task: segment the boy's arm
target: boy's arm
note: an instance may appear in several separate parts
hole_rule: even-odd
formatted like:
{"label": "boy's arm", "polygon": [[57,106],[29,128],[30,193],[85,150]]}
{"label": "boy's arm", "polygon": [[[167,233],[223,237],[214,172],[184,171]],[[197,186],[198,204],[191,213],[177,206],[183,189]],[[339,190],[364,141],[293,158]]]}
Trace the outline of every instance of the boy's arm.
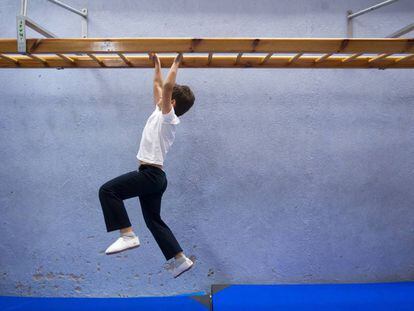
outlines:
{"label": "boy's arm", "polygon": [[148,54],[153,61],[155,66],[154,78],[153,81],[153,86],[154,104],[157,105],[160,101],[162,98],[162,90],[163,84],[161,68],[161,64],[157,54],[153,53]]}
{"label": "boy's arm", "polygon": [[172,108],[171,99],[174,85],[175,85],[176,76],[177,74],[178,68],[182,59],[182,53],[179,53],[174,60],[174,61],[169,71],[166,79],[163,84],[162,93],[162,114],[166,114],[170,112]]}

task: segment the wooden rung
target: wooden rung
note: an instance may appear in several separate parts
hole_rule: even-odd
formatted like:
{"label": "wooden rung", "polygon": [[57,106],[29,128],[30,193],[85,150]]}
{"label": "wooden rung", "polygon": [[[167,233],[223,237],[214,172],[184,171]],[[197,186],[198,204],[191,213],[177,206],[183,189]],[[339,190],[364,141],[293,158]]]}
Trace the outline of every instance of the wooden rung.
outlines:
{"label": "wooden rung", "polygon": [[10,61],[17,65],[19,65],[19,61],[11,57],[1,54],[0,53],[0,58],[5,60]]}
{"label": "wooden rung", "polygon": [[379,68],[385,69],[388,68],[392,68],[396,66],[394,65],[399,65],[401,62],[404,63],[404,61],[408,61],[412,59],[414,59],[414,54],[411,54],[409,55],[395,59],[394,59],[392,63],[386,65]]}
{"label": "wooden rung", "polygon": [[243,53],[238,53],[237,57],[236,58],[235,65],[237,65],[239,63]]}
{"label": "wooden rung", "polygon": [[207,65],[208,67],[211,63],[213,57],[213,53],[209,53],[208,56],[208,60]]}
{"label": "wooden rung", "polygon": [[262,60],[260,64],[262,64],[262,65],[266,63],[271,57],[274,53],[268,53],[264,59]]}
{"label": "wooden rung", "polygon": [[72,64],[75,64],[75,61],[69,57],[65,55],[58,53],[56,55],[66,61]]}
{"label": "wooden rung", "polygon": [[402,61],[405,61],[410,60],[414,58],[414,54],[410,54],[412,55],[408,55],[400,58],[394,61],[394,63],[398,63]]}
{"label": "wooden rung", "polygon": [[323,55],[315,60],[315,63],[319,63],[330,57],[333,53],[327,53]]}
{"label": "wooden rung", "polygon": [[106,65],[99,59],[94,55],[90,53],[86,53],[87,55],[95,61],[102,67],[106,67]]}
{"label": "wooden rung", "polygon": [[26,56],[28,56],[30,58],[40,62],[45,66],[48,67],[48,62],[44,59],[35,55],[31,54],[27,54]]}
{"label": "wooden rung", "polygon": [[295,61],[301,57],[304,53],[297,53],[297,54],[290,58],[288,62],[288,64],[294,63]]}
{"label": "wooden rung", "polygon": [[364,53],[358,53],[354,54],[344,59],[342,62],[346,63],[347,62],[352,61],[352,60],[357,58],[359,56],[363,54]]}
{"label": "wooden rung", "polygon": [[376,57],[372,58],[368,61],[369,63],[383,59],[393,54],[391,53],[386,53],[379,55]]}
{"label": "wooden rung", "polygon": [[127,57],[126,57],[121,53],[117,53],[124,62],[126,64],[130,67],[133,67],[132,63],[129,61]]}

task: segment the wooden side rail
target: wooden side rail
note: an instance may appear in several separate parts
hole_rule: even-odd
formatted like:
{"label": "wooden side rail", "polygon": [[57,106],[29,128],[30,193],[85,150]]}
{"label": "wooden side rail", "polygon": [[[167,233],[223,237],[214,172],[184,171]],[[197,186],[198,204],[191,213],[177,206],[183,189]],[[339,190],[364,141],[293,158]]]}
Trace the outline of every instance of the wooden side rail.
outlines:
{"label": "wooden side rail", "polygon": [[[187,68],[342,68],[414,68],[414,39],[404,38],[253,38],[86,38],[66,39],[47,38],[43,39],[27,39],[27,55],[18,54],[16,39],[0,39],[0,68],[135,68],[152,68],[153,64],[147,54],[151,52],[162,53],[184,53],[182,67]],[[174,57],[160,54],[160,59],[163,67],[170,66]],[[220,53],[235,53],[234,57]],[[206,55],[197,55],[192,53],[202,53]],[[244,55],[251,52],[255,55]],[[282,55],[288,53],[294,55]],[[375,54],[368,56],[363,54]],[[145,55],[135,55],[140,53]]]}

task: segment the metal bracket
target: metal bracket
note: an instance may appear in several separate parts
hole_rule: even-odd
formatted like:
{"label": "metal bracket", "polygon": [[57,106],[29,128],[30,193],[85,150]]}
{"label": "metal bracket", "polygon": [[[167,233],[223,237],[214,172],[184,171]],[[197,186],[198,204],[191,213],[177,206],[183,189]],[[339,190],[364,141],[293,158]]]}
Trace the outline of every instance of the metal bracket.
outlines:
{"label": "metal bracket", "polygon": [[21,15],[17,15],[17,36],[18,52],[24,54],[27,52],[26,41],[26,26],[34,30],[39,33],[48,38],[57,38],[57,36],[51,32],[47,30],[26,16]]}
{"label": "metal bracket", "polygon": [[353,36],[353,26],[352,19],[348,17],[352,14],[352,10],[348,10],[347,13],[347,37],[350,38]]}
{"label": "metal bracket", "polygon": [[[377,9],[395,2],[399,0],[388,0],[368,8],[355,13],[354,13],[350,10],[347,11],[347,35],[350,39],[353,35],[353,25],[352,20],[356,17]],[[387,36],[385,37],[388,38],[397,38],[405,34],[414,30],[414,23],[412,23],[402,28]]]}
{"label": "metal bracket", "polygon": [[110,41],[104,41],[102,44],[102,49],[106,50],[106,51],[110,52],[115,50],[113,43]]}
{"label": "metal bracket", "polygon": [[24,16],[20,15],[18,15],[17,18],[17,44],[18,52],[21,53],[25,53],[26,51],[26,21]]}
{"label": "metal bracket", "polygon": [[85,17],[83,17],[81,22],[82,32],[82,38],[87,38],[88,36],[88,21],[87,17],[88,11],[86,8],[84,8],[81,10],[85,15]]}
{"label": "metal bracket", "polygon": [[87,38],[88,34],[88,25],[87,21],[88,16],[88,12],[87,8],[84,8],[80,10],[78,10],[58,0],[47,0],[50,2],[70,11],[82,17],[81,26],[81,32],[82,38]]}
{"label": "metal bracket", "polygon": [[405,34],[414,30],[414,23],[412,23],[405,27],[387,36],[387,37],[392,38],[396,38],[401,36]]}
{"label": "metal bracket", "polygon": [[[26,25],[40,34],[48,38],[57,38],[57,36],[27,17],[27,10],[28,0],[21,0],[21,6],[20,15],[17,15],[16,19],[17,23],[17,49],[19,53],[25,54],[27,53],[26,38]],[[86,8],[81,9],[83,10],[78,10],[58,0],[48,0],[48,1],[79,15],[82,17],[81,26],[81,32],[82,38],[87,38],[88,34],[88,12]]]}
{"label": "metal bracket", "polygon": [[353,18],[364,14],[374,10],[378,9],[382,7],[393,3],[399,0],[388,0],[386,1],[385,1],[375,5],[362,10],[355,13],[352,13],[352,11],[347,11],[347,35],[349,38],[353,36],[353,26],[352,22]]}

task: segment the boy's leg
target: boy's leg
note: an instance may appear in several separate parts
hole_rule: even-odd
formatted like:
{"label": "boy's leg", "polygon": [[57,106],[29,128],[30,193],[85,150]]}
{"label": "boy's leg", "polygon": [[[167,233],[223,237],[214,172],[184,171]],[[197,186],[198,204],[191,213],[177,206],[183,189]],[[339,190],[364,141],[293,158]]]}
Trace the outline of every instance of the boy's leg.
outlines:
{"label": "boy's leg", "polygon": [[153,235],[165,258],[168,262],[170,259],[175,257],[174,261],[166,269],[170,271],[175,278],[181,275],[190,269],[195,263],[184,255],[183,251],[175,237],[169,228],[161,218],[160,213],[162,195],[166,187],[165,187],[161,193],[139,197],[145,222],[147,226]]}
{"label": "boy's leg", "polygon": [[127,212],[124,205],[123,200],[142,195],[146,195],[151,193],[154,191],[147,179],[147,177],[140,171],[132,171],[119,176],[107,182],[100,187],[99,192],[99,196],[104,216],[106,227],[108,232],[123,228],[130,227],[131,225]]}
{"label": "boy's leg", "polygon": [[172,258],[177,254],[183,251],[175,237],[170,229],[161,218],[160,213],[161,205],[161,201],[163,192],[159,193],[145,196],[139,196],[141,206],[144,219],[146,224],[148,228],[151,232],[167,261]]}

